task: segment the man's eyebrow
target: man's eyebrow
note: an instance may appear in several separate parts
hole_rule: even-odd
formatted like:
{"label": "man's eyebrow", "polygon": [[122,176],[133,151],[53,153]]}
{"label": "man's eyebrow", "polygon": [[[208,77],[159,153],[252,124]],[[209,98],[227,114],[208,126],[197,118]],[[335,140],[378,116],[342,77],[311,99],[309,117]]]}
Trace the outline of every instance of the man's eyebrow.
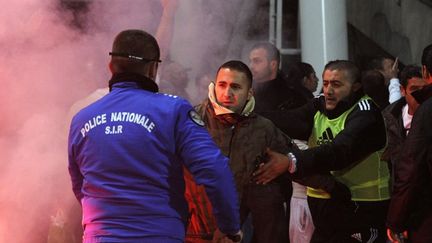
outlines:
{"label": "man's eyebrow", "polygon": [[332,80],[324,80],[322,81],[331,82],[342,82],[342,81],[334,79]]}

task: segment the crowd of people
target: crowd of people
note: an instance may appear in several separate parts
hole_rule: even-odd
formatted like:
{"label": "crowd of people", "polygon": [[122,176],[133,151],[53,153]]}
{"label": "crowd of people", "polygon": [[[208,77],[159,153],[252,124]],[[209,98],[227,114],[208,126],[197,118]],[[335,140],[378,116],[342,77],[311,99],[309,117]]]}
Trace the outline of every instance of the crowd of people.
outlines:
{"label": "crowd of people", "polygon": [[368,70],[360,70],[354,62],[347,60],[332,60],[326,64],[322,73],[322,91],[317,91],[318,83],[317,74],[311,64],[300,62],[292,64],[282,73],[280,52],[272,43],[260,42],[250,47],[248,65],[240,60],[230,60],[224,63],[212,74],[200,73],[194,83],[199,87],[199,101],[187,94],[188,70],[179,63],[172,61],[165,65],[158,79],[158,69],[162,53],[157,39],[145,31],[133,29],[120,32],[114,39],[109,67],[112,77],[107,83],[108,89],[72,118],[68,142],[69,167],[74,193],[82,207],[83,243],[136,242],[243,242],[248,243],[289,242],[293,243],[322,242],[432,242],[432,140],[430,127],[432,103],[432,44],[423,49],[422,66],[408,65],[399,72],[399,60],[381,56],[371,61]]}

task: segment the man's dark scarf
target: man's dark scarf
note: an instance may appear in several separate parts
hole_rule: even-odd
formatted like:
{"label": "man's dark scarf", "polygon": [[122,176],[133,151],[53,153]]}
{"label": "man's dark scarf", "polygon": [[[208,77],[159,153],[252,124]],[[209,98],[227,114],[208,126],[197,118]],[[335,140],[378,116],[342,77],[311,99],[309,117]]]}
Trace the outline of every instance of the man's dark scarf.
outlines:
{"label": "man's dark scarf", "polygon": [[113,74],[112,78],[109,81],[109,89],[111,92],[113,84],[124,82],[135,82],[139,87],[143,89],[154,93],[159,91],[158,86],[154,81],[149,78],[139,74],[133,73],[119,73],[117,74]]}

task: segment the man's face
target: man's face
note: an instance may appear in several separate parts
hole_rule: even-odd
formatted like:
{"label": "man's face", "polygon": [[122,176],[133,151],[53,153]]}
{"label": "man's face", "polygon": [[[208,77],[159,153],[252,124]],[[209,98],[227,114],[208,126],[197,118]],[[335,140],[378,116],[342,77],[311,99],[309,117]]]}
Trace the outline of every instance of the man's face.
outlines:
{"label": "man's face", "polygon": [[325,98],[326,110],[333,110],[337,105],[340,101],[350,96],[353,92],[353,85],[346,75],[346,71],[342,70],[325,70],[323,74],[323,89]]}
{"label": "man's face", "polygon": [[417,109],[419,105],[414,98],[411,93],[422,88],[429,83],[425,80],[421,78],[416,77],[412,77],[414,78],[408,79],[406,89],[402,86],[400,87],[402,95],[403,96],[404,96],[408,105],[408,113],[412,116]]}
{"label": "man's face", "polygon": [[304,78],[304,86],[311,92],[315,92],[317,88],[318,84],[318,79],[315,72],[312,73],[308,75],[308,76]]}
{"label": "man's face", "polygon": [[215,91],[217,102],[221,105],[241,115],[241,113],[248,99],[250,99],[252,95],[252,90],[247,79],[245,74],[228,68],[222,68],[218,73],[216,78],[215,85]]}
{"label": "man's face", "polygon": [[272,71],[271,62],[267,57],[267,51],[263,48],[258,48],[252,50],[249,55],[249,66],[253,75],[254,79],[255,82],[260,83],[268,81],[272,79],[271,74],[272,76]]}

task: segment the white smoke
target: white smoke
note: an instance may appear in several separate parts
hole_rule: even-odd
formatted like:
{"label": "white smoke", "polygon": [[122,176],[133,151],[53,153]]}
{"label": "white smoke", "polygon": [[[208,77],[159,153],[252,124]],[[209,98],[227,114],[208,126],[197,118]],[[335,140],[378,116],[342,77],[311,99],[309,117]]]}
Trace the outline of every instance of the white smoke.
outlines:
{"label": "white smoke", "polygon": [[[155,34],[162,12],[161,0],[104,0],[86,1],[88,9],[80,13],[84,16],[77,27],[73,25],[74,17],[73,12],[60,8],[60,0],[27,0],[11,1],[1,0],[3,4],[0,10],[0,45],[2,49],[0,56],[0,79],[2,83],[0,90],[0,154],[1,158],[0,197],[0,243],[57,242],[68,243],[81,242],[76,234],[78,230],[73,226],[80,217],[79,206],[72,193],[67,167],[66,141],[69,122],[68,112],[71,105],[97,88],[106,86],[110,74],[107,67],[112,40],[119,31],[130,28],[139,28]],[[244,41],[245,32],[238,25],[245,23],[247,19],[238,17],[242,12],[235,9],[251,9],[242,6],[247,2],[253,5],[255,1],[246,0],[197,1],[178,0],[180,4],[176,18],[173,41],[170,48],[171,58],[192,69],[190,78],[201,69],[208,68],[208,72],[215,74],[215,68],[228,58],[236,55],[239,59],[241,54],[229,55],[228,51],[241,53],[241,46],[231,40]],[[254,12],[245,12],[250,15]]]}

